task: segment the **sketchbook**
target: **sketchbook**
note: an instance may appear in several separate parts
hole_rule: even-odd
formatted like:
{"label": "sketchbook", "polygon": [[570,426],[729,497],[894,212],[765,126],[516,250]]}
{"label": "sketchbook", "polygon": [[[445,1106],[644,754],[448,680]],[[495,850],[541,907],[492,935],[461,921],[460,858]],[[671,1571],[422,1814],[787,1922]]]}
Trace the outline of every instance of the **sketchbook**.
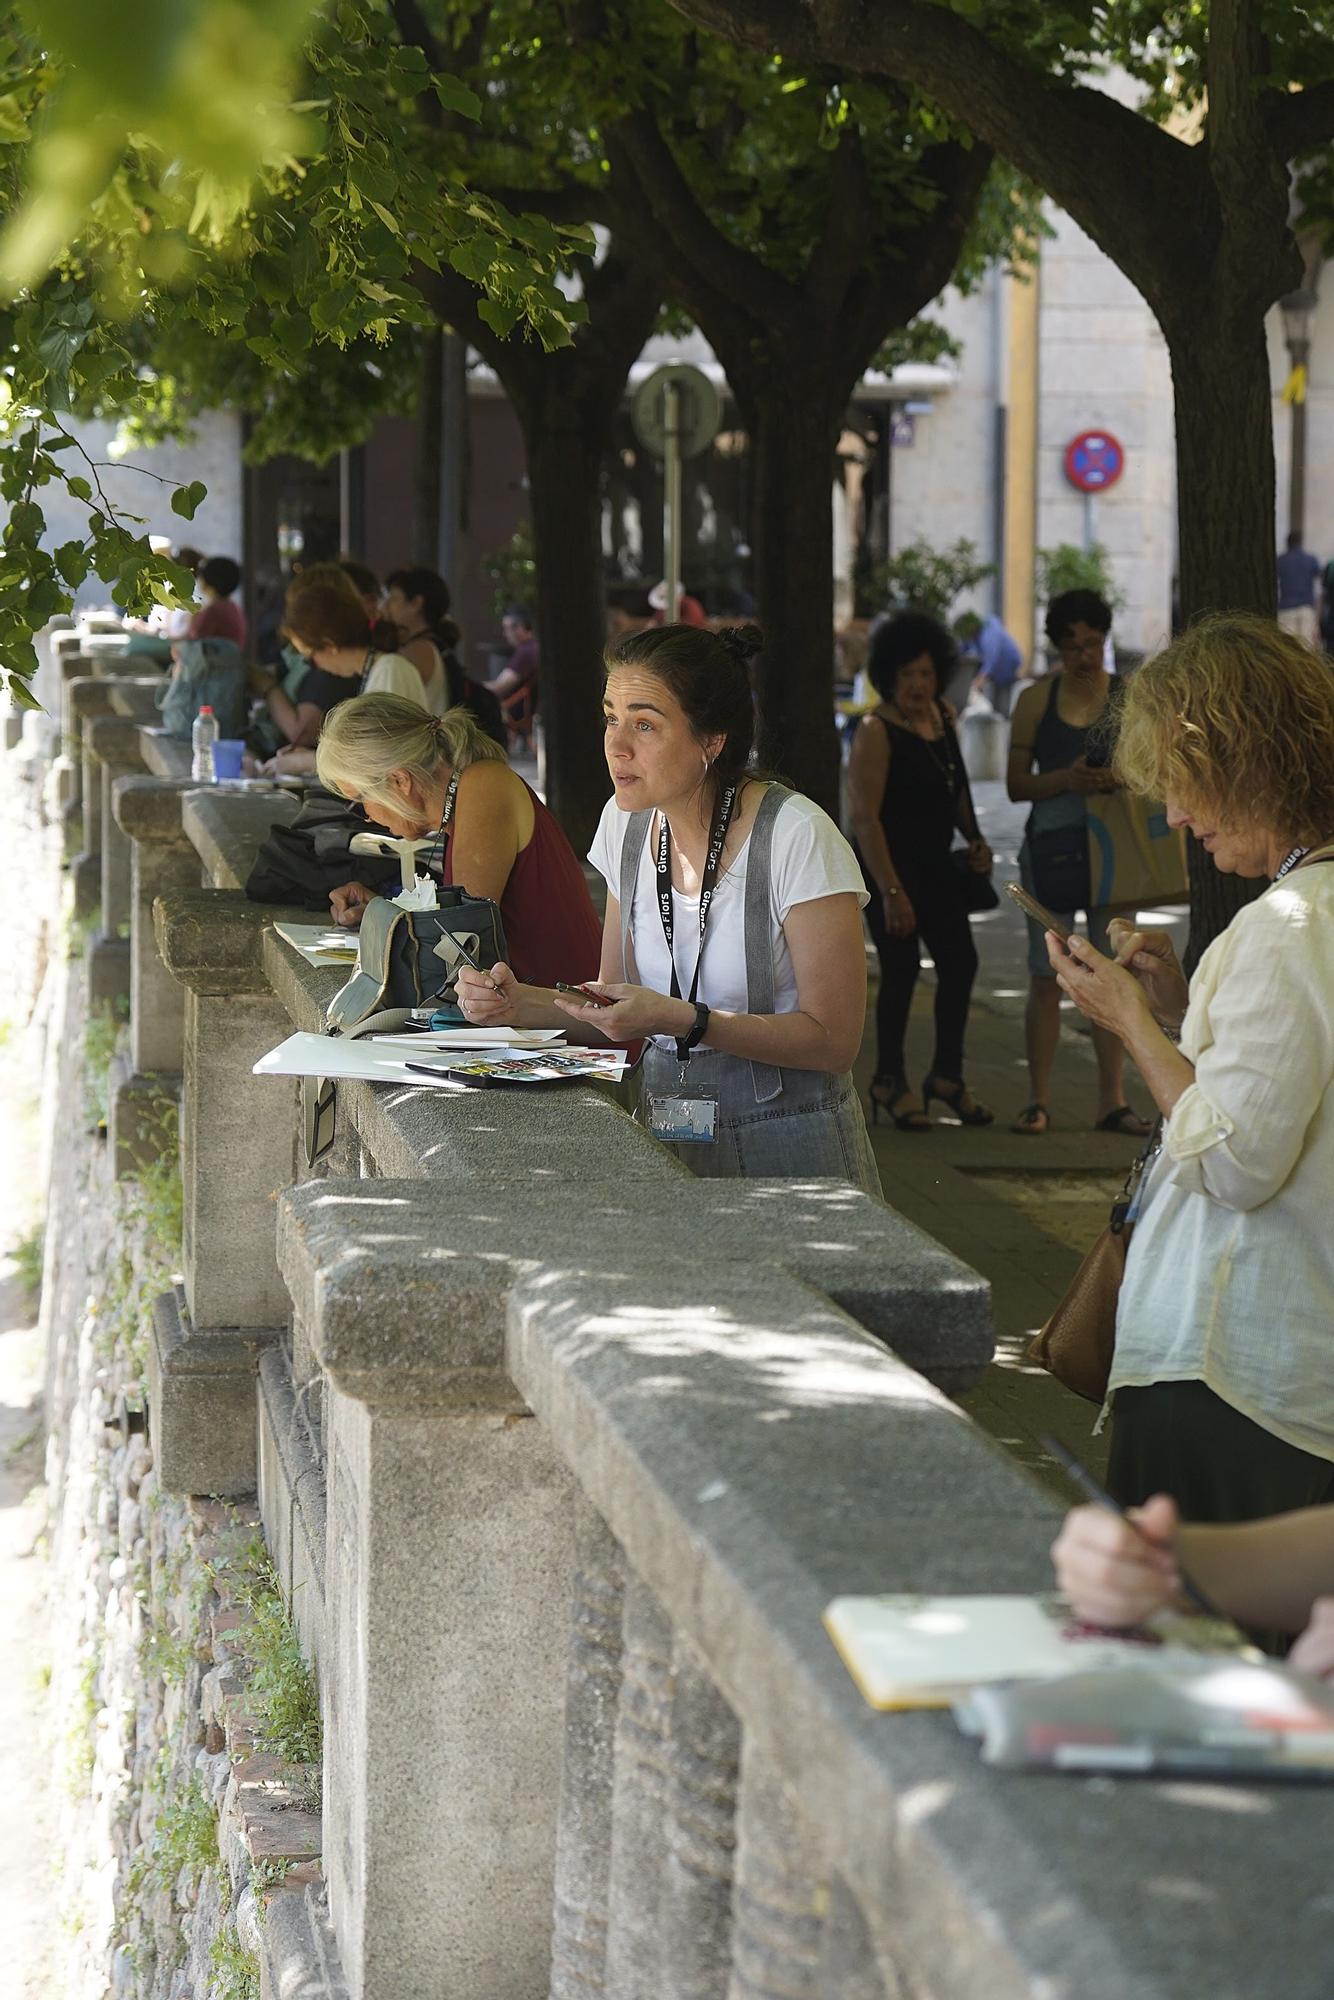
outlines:
{"label": "sketchbook", "polygon": [[948,1706],[969,1689],[990,1683],[1039,1680],[1081,1671],[1121,1667],[1150,1658],[1156,1668],[1184,1659],[1197,1662],[1202,1652],[1237,1653],[1242,1637],[1230,1624],[1174,1614],[1128,1634],[1080,1624],[1062,1597],[1052,1596],[987,1595],[845,1597],[833,1600],[824,1614],[825,1628],[868,1704],[880,1710]]}

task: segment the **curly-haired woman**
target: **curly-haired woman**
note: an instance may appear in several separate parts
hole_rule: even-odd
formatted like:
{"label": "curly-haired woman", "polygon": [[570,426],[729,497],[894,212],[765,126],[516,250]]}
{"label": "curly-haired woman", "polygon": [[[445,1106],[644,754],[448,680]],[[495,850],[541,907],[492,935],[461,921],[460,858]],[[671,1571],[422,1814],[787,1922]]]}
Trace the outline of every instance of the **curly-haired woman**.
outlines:
{"label": "curly-haired woman", "polygon": [[[858,726],[848,766],[849,803],[856,849],[871,896],[866,916],[882,967],[876,1014],[877,1066],[869,1091],[873,1122],[883,1108],[901,1131],[927,1131],[931,1099],[939,1099],[964,1125],[990,1124],[994,1114],[974,1098],[963,1079],[964,1037],[978,960],[971,934],[965,883],[950,857],[956,832],[968,839],[968,867],[985,874],[993,859],[977,825],[960,749],[942,693],[957,663],[954,642],[941,624],[929,615],[908,611],[886,620],[871,640],[867,668],[881,702]],[[907,1078],[905,1037],[924,944],[936,973],[934,1053],[919,1097]]]}
{"label": "curly-haired woman", "polygon": [[1109,1485],[1125,1504],[1168,1492],[1187,1518],[1207,1522],[1242,1520],[1334,1500],[1334,1017],[1334,678],[1326,660],[1267,620],[1231,615],[1201,622],[1137,672],[1128,685],[1114,764],[1128,787],[1167,800],[1169,822],[1192,831],[1222,871],[1272,882],[1207,949],[1188,987],[1165,933],[1113,932],[1116,962],[1076,936],[1067,951],[1048,933],[1049,958],[1061,986],[1090,1020],[1116,1034],[1139,1068],[1165,1120],[1163,1147],[1150,1173],[1129,1252],[1117,1319]]}

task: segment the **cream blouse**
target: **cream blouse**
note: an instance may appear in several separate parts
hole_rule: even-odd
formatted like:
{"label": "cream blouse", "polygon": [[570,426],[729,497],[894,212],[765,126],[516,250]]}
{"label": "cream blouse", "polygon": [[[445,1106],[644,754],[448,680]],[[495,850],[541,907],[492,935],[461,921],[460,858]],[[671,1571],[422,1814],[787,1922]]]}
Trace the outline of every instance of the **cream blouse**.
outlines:
{"label": "cream blouse", "polygon": [[1242,909],[1204,954],[1194,976],[1180,1044],[1196,1075],[1173,1109],[1131,1244],[1119,1304],[1111,1388],[1196,1379],[1270,1432],[1305,1451],[1334,1461],[1334,861],[1312,861]]}

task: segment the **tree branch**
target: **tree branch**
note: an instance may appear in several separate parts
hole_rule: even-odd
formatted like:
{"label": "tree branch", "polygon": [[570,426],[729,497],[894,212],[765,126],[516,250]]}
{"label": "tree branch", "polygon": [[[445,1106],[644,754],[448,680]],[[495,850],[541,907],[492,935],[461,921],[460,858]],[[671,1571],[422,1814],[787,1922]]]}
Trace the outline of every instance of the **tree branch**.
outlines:
{"label": "tree branch", "polygon": [[[832,63],[848,72],[912,82],[1056,199],[1151,299],[1185,269],[1201,269],[1210,247],[1209,186],[1194,148],[1098,90],[1057,80],[1007,55],[959,13],[928,0],[756,0],[671,0],[678,12],[716,33],[809,63]],[[1107,188],[1120,189],[1122,199],[1108,203]]]}
{"label": "tree branch", "polygon": [[562,180],[558,185],[546,188],[491,185],[482,174],[473,174],[472,186],[515,214],[531,213],[556,224],[572,225],[602,223],[609,226],[612,218],[612,205],[604,191],[573,180]]}
{"label": "tree branch", "polygon": [[[604,139],[612,167],[613,199],[622,217],[622,233],[627,233],[645,206],[696,278],[724,299],[744,298],[760,310],[776,314],[789,314],[798,302],[798,293],[756,256],[728,239],[706,214],[652,116],[644,112],[608,127]],[[637,202],[630,197],[630,187],[640,196]]]}
{"label": "tree branch", "polygon": [[861,266],[874,225],[874,208],[859,135],[851,125],[842,132],[831,166],[828,204],[820,238],[810,258],[802,288],[810,304],[837,313],[855,272]]}

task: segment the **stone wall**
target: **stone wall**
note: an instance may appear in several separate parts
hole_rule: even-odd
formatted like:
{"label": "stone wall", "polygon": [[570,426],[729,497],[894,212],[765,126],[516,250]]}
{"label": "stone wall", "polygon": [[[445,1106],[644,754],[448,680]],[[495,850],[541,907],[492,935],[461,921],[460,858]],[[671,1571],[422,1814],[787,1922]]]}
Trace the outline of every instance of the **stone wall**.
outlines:
{"label": "stone wall", "polygon": [[[57,801],[48,785],[50,736],[36,716],[0,777],[0,826],[29,891],[15,906],[15,997],[46,1056],[40,1169],[46,1182],[46,1258],[40,1315],[46,1350],[46,1469],[50,1621],[47,1657],[52,1851],[57,1856],[48,1914],[51,1990],[70,2000],[260,2000],[263,1961],[298,1936],[305,1957],[318,1963],[321,1826],[317,1695],[269,1565],[253,1497],[226,1503],[162,1492],[146,1427],[147,1364],[153,1304],[181,1267],[181,1181],[173,1142],[118,1179],[104,1121],[117,1046],[129,1028],[91,1000],[86,934],[65,908]],[[322,1992],[337,1994],[336,1964],[326,1951],[331,1973]]]}

